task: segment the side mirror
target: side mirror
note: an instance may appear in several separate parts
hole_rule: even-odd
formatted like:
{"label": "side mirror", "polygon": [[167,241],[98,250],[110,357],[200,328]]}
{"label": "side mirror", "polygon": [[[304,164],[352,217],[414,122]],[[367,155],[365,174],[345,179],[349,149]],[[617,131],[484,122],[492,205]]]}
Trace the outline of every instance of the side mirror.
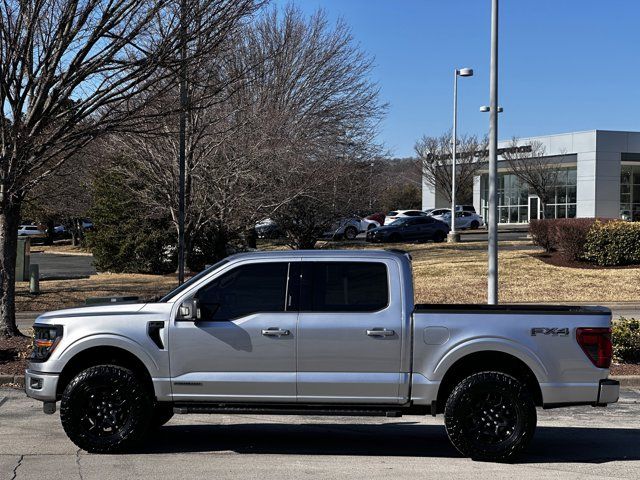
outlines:
{"label": "side mirror", "polygon": [[201,320],[201,312],[199,307],[197,298],[190,298],[183,301],[181,305],[179,306],[176,318],[177,321],[190,321],[195,322]]}

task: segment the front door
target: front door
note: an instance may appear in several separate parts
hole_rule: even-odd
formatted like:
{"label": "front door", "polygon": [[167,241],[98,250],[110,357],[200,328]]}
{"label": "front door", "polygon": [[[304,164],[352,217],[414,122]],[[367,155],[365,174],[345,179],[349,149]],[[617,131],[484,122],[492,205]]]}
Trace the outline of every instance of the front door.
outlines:
{"label": "front door", "polygon": [[353,403],[400,403],[404,401],[399,395],[402,335],[402,302],[399,281],[399,268],[396,263],[388,260],[346,261],[329,261],[322,259],[315,260],[302,263],[300,312],[298,324],[298,401],[312,403],[332,402]]}
{"label": "front door", "polygon": [[536,220],[540,219],[540,201],[538,196],[529,196],[529,210],[528,208],[529,221]]}
{"label": "front door", "polygon": [[202,317],[198,322],[175,321],[170,330],[170,364],[173,395],[175,401],[214,401],[235,402],[256,401],[261,402],[296,401],[296,361],[295,356],[297,308],[290,307],[295,301],[289,291],[288,284],[291,268],[298,268],[299,263],[283,261],[256,263],[254,259],[252,263],[231,265],[199,290],[197,296]]}

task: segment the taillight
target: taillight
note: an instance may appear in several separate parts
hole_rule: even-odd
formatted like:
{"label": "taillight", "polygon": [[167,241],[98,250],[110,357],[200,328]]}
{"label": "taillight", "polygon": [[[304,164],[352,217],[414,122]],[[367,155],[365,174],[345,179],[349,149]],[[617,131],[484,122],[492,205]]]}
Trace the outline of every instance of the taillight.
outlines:
{"label": "taillight", "polygon": [[596,367],[601,368],[609,368],[612,360],[611,328],[587,328],[583,327],[576,330],[576,338],[578,343],[587,356]]}

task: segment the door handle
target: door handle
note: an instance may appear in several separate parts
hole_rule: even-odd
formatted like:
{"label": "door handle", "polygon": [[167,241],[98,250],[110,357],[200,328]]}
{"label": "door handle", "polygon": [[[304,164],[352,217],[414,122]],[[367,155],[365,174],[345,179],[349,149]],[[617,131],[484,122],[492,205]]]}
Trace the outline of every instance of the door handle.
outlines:
{"label": "door handle", "polygon": [[382,329],[374,329],[370,330],[366,330],[366,334],[369,336],[382,337],[386,337],[395,335],[395,331],[394,330]]}
{"label": "door handle", "polygon": [[277,328],[270,328],[266,329],[262,329],[262,335],[267,336],[285,336],[290,334],[290,330],[284,330]]}

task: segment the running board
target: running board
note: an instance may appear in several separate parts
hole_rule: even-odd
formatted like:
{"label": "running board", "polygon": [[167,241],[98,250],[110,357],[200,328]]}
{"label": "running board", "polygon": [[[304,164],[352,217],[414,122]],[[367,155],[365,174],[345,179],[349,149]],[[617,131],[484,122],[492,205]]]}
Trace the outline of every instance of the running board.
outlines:
{"label": "running board", "polygon": [[391,417],[395,418],[402,416],[402,411],[376,408],[330,408],[326,406],[318,407],[306,407],[264,406],[259,406],[212,404],[176,404],[173,409],[174,413],[179,414],[252,414],[279,415],[309,415],[332,416],[368,416]]}

